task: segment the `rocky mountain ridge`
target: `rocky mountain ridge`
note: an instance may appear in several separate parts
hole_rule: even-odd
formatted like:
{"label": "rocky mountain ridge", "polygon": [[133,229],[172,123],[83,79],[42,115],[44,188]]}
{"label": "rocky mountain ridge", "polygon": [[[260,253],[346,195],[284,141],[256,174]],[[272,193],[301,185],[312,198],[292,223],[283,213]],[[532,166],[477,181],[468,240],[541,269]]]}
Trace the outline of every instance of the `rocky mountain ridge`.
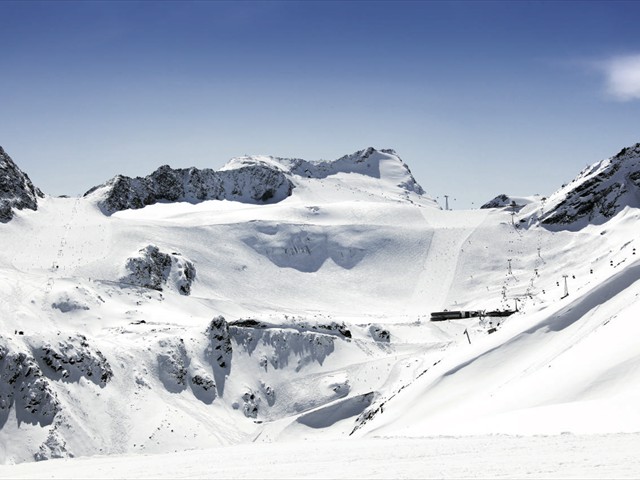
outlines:
{"label": "rocky mountain ridge", "polygon": [[[391,177],[403,191],[422,195],[426,192],[416,181],[407,165],[399,158],[394,150],[369,147],[331,161],[309,161],[301,159],[264,156],[235,157],[219,170],[190,168],[174,169],[167,165],[162,166],[146,177],[128,177],[120,174],[103,184],[92,188],[83,196],[95,200],[102,211],[108,215],[125,209],[137,209],[160,202],[184,202],[197,203],[207,200],[228,200],[254,204],[277,203],[289,197],[301,179],[321,179],[342,174],[358,174],[377,179]],[[514,197],[501,194],[480,208],[502,208],[511,206],[514,201],[519,208],[528,206],[522,214],[532,221],[561,228],[572,225],[578,228],[590,222],[597,223],[614,216],[626,206],[635,207],[640,206],[640,143],[622,149],[617,155],[595,163],[585,169],[573,180],[548,197]],[[33,185],[27,174],[21,171],[5,151],[0,146],[0,222],[6,223],[14,217],[13,209],[38,209],[38,198],[44,198],[42,191]]]}
{"label": "rocky mountain ridge", "polygon": [[[247,156],[234,158],[219,170],[190,168],[186,169],[174,169],[167,165],[161,167],[148,176],[132,178],[119,175],[102,185],[94,187],[85,193],[85,197],[96,198],[99,206],[106,215],[126,209],[136,209],[160,202],[184,202],[197,203],[207,200],[227,200],[255,204],[277,203],[290,196],[301,178],[320,180],[338,174],[358,174],[373,178],[397,177],[397,187],[421,196],[425,193],[407,167],[392,149],[377,150],[370,147],[332,161],[312,161],[266,156]],[[387,170],[383,171],[385,161]]]}
{"label": "rocky mountain ridge", "polygon": [[632,146],[624,148],[616,155],[607,159],[597,162],[584,169],[576,178],[550,196],[543,207],[538,213],[538,217],[543,225],[566,225],[579,223],[581,226],[587,223],[601,223],[605,220],[613,217],[626,207],[640,207],[640,142]]}
{"label": "rocky mountain ridge", "polygon": [[594,163],[585,168],[571,181],[547,197],[536,195],[528,197],[516,197],[502,193],[480,207],[482,209],[509,209],[514,212],[519,212],[518,220],[520,224],[533,225],[540,223],[548,228],[577,230],[589,224],[600,224],[614,217],[627,207],[636,208],[640,207],[640,143],[624,148],[616,155]]}
{"label": "rocky mountain ridge", "polygon": [[38,198],[44,197],[43,193],[33,185],[27,174],[20,170],[7,153],[0,146],[0,222],[5,223],[9,221],[13,218],[13,209],[26,209],[37,210],[38,206]]}
{"label": "rocky mountain ridge", "polygon": [[104,214],[111,214],[117,211],[128,209],[137,209],[160,202],[187,202],[196,203],[207,200],[231,200],[249,203],[272,203],[280,201],[292,194],[293,186],[283,173],[276,170],[257,165],[230,171],[215,171],[211,169],[173,169],[166,164],[148,176],[132,178],[120,174],[102,185],[94,187],[85,193],[85,197],[98,196],[98,203]]}

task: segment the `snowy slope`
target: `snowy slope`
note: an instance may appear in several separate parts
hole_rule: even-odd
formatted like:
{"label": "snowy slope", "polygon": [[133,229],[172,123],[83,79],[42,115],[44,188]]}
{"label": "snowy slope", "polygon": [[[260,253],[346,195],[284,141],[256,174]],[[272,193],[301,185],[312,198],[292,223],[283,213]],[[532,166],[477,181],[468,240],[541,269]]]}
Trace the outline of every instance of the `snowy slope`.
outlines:
{"label": "snowy slope", "polygon": [[[555,231],[537,221],[541,204],[534,201],[512,216],[509,210],[442,211],[424,192],[394,151],[367,149],[328,163],[270,157],[238,157],[219,171],[245,175],[247,168],[268,169],[292,184],[291,194],[270,203],[189,198],[104,213],[104,200],[110,196],[110,183],[82,198],[43,198],[37,211],[19,210],[0,231],[0,376],[0,463],[18,463],[35,459],[102,454],[161,453],[242,443],[375,436],[421,437],[435,434],[640,432],[640,352],[634,344],[640,294],[637,229],[640,211],[633,203],[599,224]],[[514,309],[517,300],[519,312],[510,317],[429,322],[430,311]]]}
{"label": "snowy slope", "polygon": [[465,478],[599,478],[608,479],[637,478],[640,462],[637,453],[640,443],[640,434],[618,434],[614,435],[507,436],[499,435],[457,438],[452,437],[363,439],[357,441],[341,440],[304,440],[223,447],[158,455],[113,455],[88,458],[51,460],[46,466],[36,463],[26,463],[0,468],[0,478],[37,478],[84,479],[90,471],[93,478],[213,478],[295,479],[300,478],[335,479],[442,478],[460,479]]}
{"label": "snowy slope", "polygon": [[[534,292],[524,305],[524,312],[509,319],[503,327],[490,337],[481,336],[477,329],[471,330],[472,344],[437,364],[423,362],[425,374],[392,400],[382,395],[369,410],[384,402],[384,414],[363,423],[363,430],[378,435],[422,436],[426,433],[448,435],[498,433],[520,434],[601,433],[637,431],[640,427],[639,391],[640,359],[636,339],[640,332],[637,317],[640,306],[640,261],[634,256],[631,243],[617,252],[603,253],[604,258],[617,257],[618,262],[632,262],[623,268],[620,263],[606,265],[598,256],[584,252],[584,258],[590,259],[581,265],[563,265],[570,274],[569,296],[541,307],[534,305],[541,298]],[[561,299],[558,285],[548,285],[548,290]],[[626,229],[630,239],[637,229],[635,225]],[[632,222],[637,225],[637,213]]]}

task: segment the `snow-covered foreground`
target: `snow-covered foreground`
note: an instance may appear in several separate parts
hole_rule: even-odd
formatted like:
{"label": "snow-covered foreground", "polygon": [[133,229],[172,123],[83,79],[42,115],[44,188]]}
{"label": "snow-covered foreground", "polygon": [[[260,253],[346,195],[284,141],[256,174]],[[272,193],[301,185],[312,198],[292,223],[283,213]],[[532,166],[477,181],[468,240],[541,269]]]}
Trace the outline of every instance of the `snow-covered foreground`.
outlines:
{"label": "snow-covered foreground", "polygon": [[580,435],[565,434],[556,436],[505,436],[501,435],[469,437],[393,438],[329,441],[302,440],[290,443],[240,445],[159,455],[109,456],[78,459],[51,460],[45,464],[35,463],[6,466],[0,469],[0,478],[280,478],[637,478],[640,473],[640,434]]}

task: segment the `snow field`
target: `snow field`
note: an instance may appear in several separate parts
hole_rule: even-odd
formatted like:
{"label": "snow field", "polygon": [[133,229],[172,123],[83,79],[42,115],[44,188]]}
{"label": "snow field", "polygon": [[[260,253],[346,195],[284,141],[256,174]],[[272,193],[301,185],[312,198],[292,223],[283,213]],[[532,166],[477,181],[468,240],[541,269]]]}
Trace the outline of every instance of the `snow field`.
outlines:
{"label": "snow field", "polygon": [[304,441],[252,444],[158,455],[98,456],[90,458],[51,460],[46,465],[30,463],[6,466],[0,472],[0,478],[85,478],[90,470],[92,478],[384,478],[636,478],[640,465],[637,454],[640,443],[639,434],[593,435],[577,436],[568,434],[556,436],[506,436],[498,435],[473,437],[391,438],[331,441]]}
{"label": "snow field", "polygon": [[[374,177],[348,171],[330,172],[319,178],[300,177],[293,196],[275,205],[251,205],[225,201],[159,204],[104,216],[90,199],[45,199],[38,212],[22,211],[0,230],[0,340],[17,352],[34,352],[44,343],[85,335],[89,344],[104,355],[113,371],[113,379],[104,387],[85,377],[68,380],[43,367],[43,372],[62,407],[53,424],[23,421],[10,409],[0,429],[1,463],[28,462],[43,444],[49,456],[126,455],[121,457],[53,462],[50,474],[80,475],[84,464],[107,476],[212,476],[280,476],[284,474],[326,477],[381,476],[478,476],[637,475],[637,462],[619,463],[637,442],[637,436],[616,434],[640,431],[640,362],[637,347],[640,275],[636,246],[638,211],[629,207],[605,224],[572,231],[524,225],[529,207],[512,217],[506,210],[441,211],[427,198],[397,185],[408,179],[402,167],[383,160],[371,167]],[[126,260],[150,244],[194,262],[197,275],[189,297],[167,284],[161,292],[123,282]],[[233,352],[225,376],[206,353],[212,342],[206,328],[218,314],[227,318]],[[511,317],[429,322],[431,311],[513,309],[517,300],[520,311]],[[14,476],[34,476],[28,465],[10,468]],[[598,442],[605,456],[600,465],[577,460],[595,458]],[[216,382],[215,390],[200,388],[195,376]],[[389,342],[373,337],[372,326],[389,332]],[[543,458],[536,464],[525,455],[536,448]],[[259,326],[234,326],[234,321],[251,319]],[[350,337],[326,326],[345,325]],[[569,295],[564,297],[565,274]]]}

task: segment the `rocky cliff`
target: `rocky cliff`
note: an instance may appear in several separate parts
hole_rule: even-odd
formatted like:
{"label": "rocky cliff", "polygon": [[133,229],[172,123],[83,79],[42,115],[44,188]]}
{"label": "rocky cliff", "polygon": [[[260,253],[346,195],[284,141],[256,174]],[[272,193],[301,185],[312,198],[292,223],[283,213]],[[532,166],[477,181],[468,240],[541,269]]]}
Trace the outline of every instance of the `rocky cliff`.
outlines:
{"label": "rocky cliff", "polygon": [[229,200],[250,203],[274,203],[282,200],[291,194],[293,186],[283,173],[277,170],[258,165],[227,171],[215,171],[211,169],[173,169],[166,164],[147,177],[138,177],[134,178],[118,175],[104,184],[90,189],[84,196],[97,196],[99,206],[105,214],[111,214],[117,211],[128,209],[136,209],[160,202],[185,202],[196,203],[207,200]]}
{"label": "rocky cliff", "polygon": [[0,146],[0,222],[5,223],[12,219],[14,215],[13,209],[21,210],[26,209],[37,210],[38,204],[38,199],[44,196],[42,192],[33,185],[27,174],[21,171],[5,151]]}

